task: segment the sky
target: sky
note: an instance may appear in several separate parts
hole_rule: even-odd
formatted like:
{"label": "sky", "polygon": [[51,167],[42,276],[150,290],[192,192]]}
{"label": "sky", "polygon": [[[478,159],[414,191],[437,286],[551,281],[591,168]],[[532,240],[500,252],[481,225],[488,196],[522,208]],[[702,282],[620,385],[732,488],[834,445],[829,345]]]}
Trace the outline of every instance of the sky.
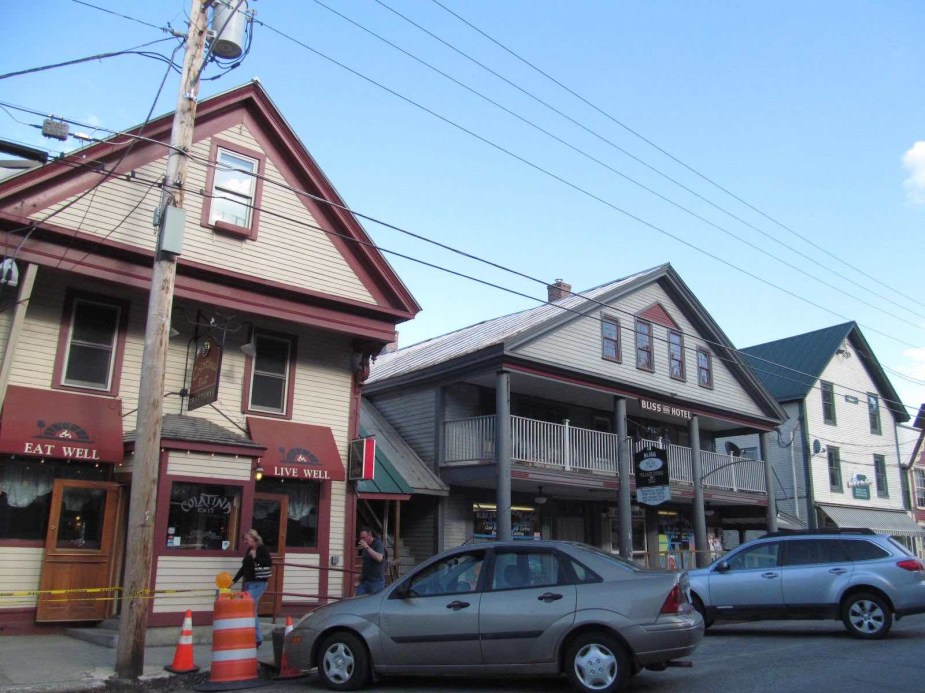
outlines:
{"label": "sky", "polygon": [[[386,256],[424,309],[413,321],[399,325],[401,346],[546,301],[545,285],[561,278],[578,292],[669,261],[737,348],[855,320],[912,416],[925,401],[925,295],[921,290],[925,217],[925,4],[917,1],[781,0],[772,3],[587,0],[256,0],[251,48],[237,69],[204,68],[200,97],[220,93],[258,77],[273,101]],[[51,114],[81,123],[97,138],[174,109],[180,79],[156,59],[128,54],[0,79],[0,137],[55,152],[75,150],[81,142],[45,139],[34,126]],[[186,31],[188,0],[44,0],[4,0],[6,30],[0,48],[0,75],[137,47],[169,56],[178,44],[162,28]],[[403,231],[452,247],[472,257],[442,249]]]}

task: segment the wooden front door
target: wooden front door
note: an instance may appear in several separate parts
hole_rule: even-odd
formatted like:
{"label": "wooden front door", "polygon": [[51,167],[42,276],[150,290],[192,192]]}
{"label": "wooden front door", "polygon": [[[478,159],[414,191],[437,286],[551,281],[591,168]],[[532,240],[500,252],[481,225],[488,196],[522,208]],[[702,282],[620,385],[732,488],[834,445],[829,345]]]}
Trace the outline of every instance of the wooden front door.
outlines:
{"label": "wooden front door", "polygon": [[115,586],[117,577],[115,568],[117,515],[121,487],[116,483],[67,479],[57,479],[53,487],[51,509],[40,582],[40,590],[72,590],[71,594],[59,593],[38,596],[36,622],[83,621],[100,621],[112,614],[118,593],[114,591],[83,591]]}
{"label": "wooden front door", "polygon": [[282,596],[287,524],[288,520],[288,496],[283,494],[255,493],[254,499],[253,528],[257,530],[271,554],[273,565],[272,576],[268,583],[268,587],[258,606],[258,615],[275,616],[281,612]]}

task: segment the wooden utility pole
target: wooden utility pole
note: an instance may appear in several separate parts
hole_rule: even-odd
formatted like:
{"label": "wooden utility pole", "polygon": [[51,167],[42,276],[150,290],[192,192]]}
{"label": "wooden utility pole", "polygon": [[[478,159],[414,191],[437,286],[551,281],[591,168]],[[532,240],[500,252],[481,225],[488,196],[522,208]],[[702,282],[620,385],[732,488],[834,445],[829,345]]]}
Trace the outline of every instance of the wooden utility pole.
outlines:
{"label": "wooden utility pole", "polygon": [[135,453],[132,476],[120,626],[116,658],[116,674],[122,678],[137,678],[143,671],[153,558],[155,509],[160,460],[160,446],[167,350],[176,274],[176,255],[163,249],[165,205],[182,210],[188,165],[187,153],[192,144],[201,66],[205,50],[209,0],[193,0],[178,99],[172,127],[157,248],[153,269],[147,318],[137,414]]}

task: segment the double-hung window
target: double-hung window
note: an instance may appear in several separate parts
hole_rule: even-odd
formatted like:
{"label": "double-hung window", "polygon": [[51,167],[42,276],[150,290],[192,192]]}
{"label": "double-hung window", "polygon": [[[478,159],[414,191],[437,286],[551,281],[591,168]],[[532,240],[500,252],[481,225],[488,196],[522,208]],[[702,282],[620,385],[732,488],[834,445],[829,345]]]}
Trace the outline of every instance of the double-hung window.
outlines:
{"label": "double-hung window", "polygon": [[843,493],[842,472],[840,458],[840,451],[838,447],[828,446],[826,450],[827,454],[828,467],[830,483],[830,490],[834,492]]}
{"label": "double-hung window", "polygon": [[917,468],[913,470],[914,475],[915,493],[915,499],[916,507],[921,508],[925,508],[925,469]]}
{"label": "double-hung window", "polygon": [[679,331],[668,329],[669,370],[670,378],[678,380],[685,380],[685,368],[684,355],[683,336]]}
{"label": "double-hung window", "polygon": [[262,177],[265,157],[258,152],[245,151],[222,142],[213,140],[211,163],[207,183],[209,194],[203,209],[202,224],[224,233],[251,239],[256,239],[262,184]]}
{"label": "double-hung window", "polygon": [[874,454],[873,456],[877,496],[881,498],[888,498],[889,494],[886,469],[886,459],[884,455],[878,454]]}
{"label": "double-hung window", "polygon": [[85,389],[113,393],[118,389],[122,347],[124,343],[124,327],[127,304],[120,302],[110,302],[94,297],[75,295],[69,296],[66,302],[62,337],[59,344],[59,374],[56,380],[59,386]]}
{"label": "double-hung window", "polygon": [[878,435],[882,434],[880,411],[879,399],[876,394],[868,393],[867,395],[870,432]]}
{"label": "double-hung window", "polygon": [[257,412],[291,416],[290,405],[295,363],[295,338],[258,332],[253,338],[256,347],[255,354],[249,361],[250,376],[246,396],[246,410]]}
{"label": "double-hung window", "polygon": [[621,360],[620,345],[620,331],[619,322],[616,318],[608,316],[602,316],[601,321],[602,357],[604,359],[618,362]]}
{"label": "double-hung window", "polygon": [[824,423],[833,425],[837,425],[836,416],[834,388],[832,382],[820,381],[820,385],[822,401],[823,417]]}
{"label": "double-hung window", "polygon": [[653,344],[652,323],[647,321],[636,319],[636,364],[637,368],[650,371],[654,371],[653,350]]}
{"label": "double-hung window", "polygon": [[713,382],[712,361],[711,354],[706,350],[701,348],[697,350],[698,380],[698,385],[702,387],[709,388],[713,388]]}

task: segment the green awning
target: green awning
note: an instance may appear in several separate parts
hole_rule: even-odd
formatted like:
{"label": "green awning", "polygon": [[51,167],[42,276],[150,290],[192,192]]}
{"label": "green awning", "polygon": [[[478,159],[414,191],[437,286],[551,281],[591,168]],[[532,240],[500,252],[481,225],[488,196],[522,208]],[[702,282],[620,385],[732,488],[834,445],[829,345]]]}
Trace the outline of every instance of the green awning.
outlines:
{"label": "green awning", "polygon": [[[358,496],[368,498],[372,497],[387,498],[395,500],[408,500],[414,491],[401,475],[385,453],[377,447],[374,480],[362,480],[357,482],[356,489]],[[365,434],[361,428],[361,436]]]}

